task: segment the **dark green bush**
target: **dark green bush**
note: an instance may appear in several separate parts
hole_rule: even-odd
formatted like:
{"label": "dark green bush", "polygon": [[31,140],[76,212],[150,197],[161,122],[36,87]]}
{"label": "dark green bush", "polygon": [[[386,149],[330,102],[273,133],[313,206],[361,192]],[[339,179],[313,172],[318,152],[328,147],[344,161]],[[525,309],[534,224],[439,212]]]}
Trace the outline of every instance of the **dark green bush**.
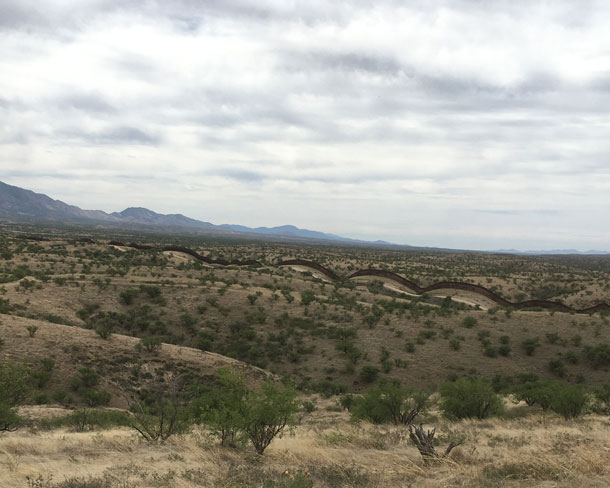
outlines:
{"label": "dark green bush", "polygon": [[282,434],[285,428],[293,423],[294,415],[298,412],[299,406],[296,396],[296,392],[290,385],[278,385],[266,380],[259,391],[248,394],[245,404],[244,413],[245,422],[244,429],[257,453],[261,455],[275,437]]}
{"label": "dark green bush", "polygon": [[594,369],[596,369],[610,365],[610,344],[605,343],[601,343],[593,346],[586,346],[584,350],[584,357],[590,364]]}
{"label": "dark green bush", "polygon": [[360,371],[360,378],[363,382],[368,383],[372,383],[376,381],[378,377],[380,370],[376,367],[372,365],[368,364],[363,366]]}
{"label": "dark green bush", "polygon": [[475,378],[465,378],[453,382],[442,385],[440,390],[441,398],[441,409],[445,415],[449,418],[459,419],[464,418],[477,418],[481,419],[500,414],[503,410],[503,405],[501,400],[496,394],[489,383],[481,379]]}
{"label": "dark green bush", "polygon": [[119,296],[122,302],[126,305],[131,305],[138,294],[138,290],[136,289],[127,289],[120,293]]}
{"label": "dark green bush", "polygon": [[243,432],[245,420],[245,405],[247,390],[243,373],[236,372],[228,368],[221,368],[218,372],[218,386],[197,399],[191,405],[197,419],[209,426],[213,434],[220,439],[222,445],[237,446],[246,441]]}
{"label": "dark green bush", "polygon": [[588,402],[588,395],[583,387],[575,385],[563,384],[564,385],[559,385],[553,390],[550,407],[552,411],[561,415],[567,420],[580,416],[584,411]]}
{"label": "dark green bush", "polygon": [[108,392],[101,390],[96,390],[91,388],[87,388],[81,392],[82,398],[85,404],[86,404],[90,407],[105,406],[110,402],[111,396]]}
{"label": "dark green bush", "polygon": [[534,338],[529,338],[523,341],[522,345],[525,351],[528,356],[532,356],[537,348],[540,346],[539,340],[538,336]]}
{"label": "dark green bush", "polygon": [[463,327],[470,328],[474,327],[477,323],[478,322],[475,316],[466,316],[462,321],[462,323]]}
{"label": "dark green bush", "polygon": [[140,340],[139,345],[145,350],[150,353],[157,353],[162,347],[162,343],[160,338],[156,337],[148,336],[150,337],[145,337]]}
{"label": "dark green bush", "polygon": [[566,370],[564,362],[560,359],[554,359],[549,362],[549,368],[552,373],[561,378],[565,377],[566,371]]}
{"label": "dark green bush", "polygon": [[596,388],[593,392],[596,398],[601,406],[601,410],[606,411],[604,412],[610,413],[610,379],[600,386]]}
{"label": "dark green bush", "polygon": [[367,420],[374,423],[390,423],[408,425],[412,424],[416,417],[424,411],[428,404],[429,394],[412,390],[400,384],[400,380],[386,380],[372,388],[362,396],[354,398],[350,411],[352,418],[358,420]]}

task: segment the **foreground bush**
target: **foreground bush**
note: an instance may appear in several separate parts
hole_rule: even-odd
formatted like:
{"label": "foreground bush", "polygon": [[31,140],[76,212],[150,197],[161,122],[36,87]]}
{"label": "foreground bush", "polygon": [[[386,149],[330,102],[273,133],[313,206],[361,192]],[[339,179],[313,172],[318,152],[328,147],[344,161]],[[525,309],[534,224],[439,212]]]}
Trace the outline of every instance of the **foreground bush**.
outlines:
{"label": "foreground bush", "polygon": [[246,387],[243,374],[227,368],[219,369],[218,385],[195,399],[191,404],[191,412],[197,421],[205,423],[220,440],[222,445],[237,446],[249,439],[258,454],[262,454],[276,436],[281,436],[285,428],[294,422],[294,417],[300,407],[295,390],[289,385],[280,385],[268,380],[263,383],[259,391],[249,391]]}
{"label": "foreground bush", "polygon": [[244,416],[245,420],[244,429],[257,453],[261,455],[275,437],[282,434],[285,428],[292,423],[299,408],[299,404],[296,398],[296,392],[290,385],[278,385],[266,380],[262,385],[260,391],[251,393],[247,397]]}
{"label": "foreground bush", "polygon": [[535,380],[524,382],[513,386],[512,391],[517,401],[525,401],[528,406],[533,406],[538,405],[544,410],[550,410],[561,415],[567,419],[578,417],[583,414],[589,402],[589,396],[586,391],[582,386],[566,384],[555,380]]}
{"label": "foreground bush", "polygon": [[140,434],[145,441],[152,442],[158,442],[163,443],[171,436],[176,434],[185,433],[190,425],[191,421],[189,413],[183,402],[179,398],[176,394],[167,395],[157,394],[152,402],[145,403],[141,402],[136,402],[129,407],[134,415],[130,426]]}
{"label": "foreground bush", "polygon": [[6,361],[0,363],[0,431],[14,430],[20,425],[21,421],[14,407],[24,402],[29,392],[29,386],[30,378],[28,370],[25,366]]}
{"label": "foreground bush", "polygon": [[214,435],[221,439],[221,444],[234,447],[245,442],[243,428],[245,421],[245,408],[247,391],[243,374],[236,372],[228,368],[220,368],[219,373],[219,386],[194,401],[192,407],[198,420],[208,425]]}
{"label": "foreground bush", "polygon": [[576,385],[560,385],[552,392],[551,405],[551,410],[563,416],[566,420],[578,417],[583,414],[588,403],[588,396],[584,388]]}
{"label": "foreground bush", "polygon": [[390,422],[395,424],[410,425],[418,415],[422,413],[428,405],[429,395],[423,392],[413,391],[404,386],[397,380],[386,380],[371,389],[361,397],[356,397],[350,407],[350,412],[353,419],[360,420],[366,420],[377,424]]}
{"label": "foreground bush", "polygon": [[501,399],[497,396],[488,382],[478,378],[466,378],[460,380],[442,385],[440,390],[441,398],[441,409],[448,418],[458,419],[467,418],[476,418],[481,419],[500,414],[503,410],[503,405]]}

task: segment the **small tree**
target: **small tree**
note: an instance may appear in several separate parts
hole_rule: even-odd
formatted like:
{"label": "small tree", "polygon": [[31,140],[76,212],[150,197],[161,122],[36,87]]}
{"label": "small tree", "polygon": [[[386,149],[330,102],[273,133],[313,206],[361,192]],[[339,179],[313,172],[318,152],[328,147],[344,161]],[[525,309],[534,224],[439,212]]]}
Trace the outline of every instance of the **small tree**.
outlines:
{"label": "small tree", "polygon": [[0,401],[0,432],[5,431],[13,431],[17,429],[20,424],[21,424],[22,420],[14,409],[7,403]]}
{"label": "small tree", "polygon": [[222,368],[218,370],[219,380],[219,386],[193,402],[193,406],[197,411],[199,419],[210,427],[214,435],[220,438],[222,445],[235,446],[243,442],[243,430],[245,422],[245,406],[247,391],[243,374],[228,368]]}
{"label": "small tree", "polygon": [[376,381],[379,374],[380,369],[372,365],[368,364],[369,365],[365,365],[361,368],[360,375],[361,380],[366,383],[372,383]]}
{"label": "small tree", "polygon": [[262,385],[260,391],[251,393],[246,397],[245,408],[245,420],[244,429],[258,454],[261,455],[275,437],[282,434],[286,426],[293,424],[294,416],[298,411],[300,405],[296,399],[296,392],[290,385],[277,385],[267,379]]}
{"label": "small tree", "polygon": [[497,396],[488,382],[478,378],[466,378],[460,380],[442,385],[440,390],[441,398],[441,409],[447,417],[459,419],[464,418],[476,418],[481,419],[501,413],[503,409],[503,405],[501,399]]}
{"label": "small tree", "polygon": [[21,421],[14,408],[25,400],[29,392],[29,372],[25,366],[16,364],[11,362],[0,362],[0,431],[9,431],[14,430],[20,425]]}
{"label": "small tree", "polygon": [[151,336],[142,338],[138,344],[139,348],[144,348],[147,352],[156,354],[162,347],[162,343],[160,338],[156,337],[149,337]]}
{"label": "small tree", "polygon": [[567,420],[581,416],[586,408],[588,403],[588,396],[586,392],[582,387],[575,385],[568,385],[566,384],[556,390],[551,403],[551,410],[561,415]]}
{"label": "small tree", "polygon": [[369,420],[374,423],[380,423],[391,422],[398,425],[410,425],[420,413],[424,411],[428,403],[429,395],[423,392],[413,391],[404,386],[397,380],[387,380],[372,388],[363,396],[355,400],[350,412],[355,419]]}
{"label": "small tree", "polygon": [[131,405],[130,408],[134,415],[132,420],[131,427],[137,431],[146,441],[163,443],[172,435],[185,432],[189,424],[189,416],[183,402],[178,398],[177,394],[164,395],[157,393],[153,402],[146,404],[142,402],[136,402]]}
{"label": "small tree", "polygon": [[111,337],[113,330],[111,326],[107,324],[105,324],[99,326],[95,328],[95,331],[102,339],[107,340]]}
{"label": "small tree", "polygon": [[594,394],[596,398],[601,405],[602,408],[605,412],[610,413],[610,381],[606,382],[599,387],[594,390]]}
{"label": "small tree", "polygon": [[28,331],[29,337],[31,337],[33,338],[37,332],[39,328],[40,327],[33,325],[29,325],[31,326],[27,326],[26,329]]}
{"label": "small tree", "polygon": [[532,356],[537,348],[540,346],[539,340],[538,336],[534,338],[529,338],[523,341],[522,345],[525,351],[528,356]]}

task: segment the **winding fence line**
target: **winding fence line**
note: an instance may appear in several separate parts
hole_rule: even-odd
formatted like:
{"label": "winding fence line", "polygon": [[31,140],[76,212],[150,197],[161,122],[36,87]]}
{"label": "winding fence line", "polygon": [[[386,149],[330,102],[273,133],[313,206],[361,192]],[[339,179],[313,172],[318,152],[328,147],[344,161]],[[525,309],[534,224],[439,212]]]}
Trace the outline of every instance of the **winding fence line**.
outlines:
{"label": "winding fence line", "polygon": [[[330,269],[316,262],[302,259],[292,259],[277,262],[274,266],[303,266],[319,272],[334,281],[350,280],[354,278],[367,276],[382,277],[396,282],[420,294],[436,290],[447,289],[465,291],[478,294],[487,298],[500,306],[517,310],[532,308],[539,308],[561,312],[592,313],[606,311],[610,312],[610,305],[604,302],[582,309],[573,308],[559,301],[541,300],[534,299],[520,302],[511,302],[485,287],[471,283],[443,281],[435,283],[426,287],[422,287],[410,280],[388,270],[374,269],[366,269],[357,271],[345,277],[340,276]],[[262,263],[255,260],[235,260],[214,259],[204,256],[189,248],[171,245],[159,247],[134,243],[126,244],[119,241],[110,241],[108,245],[127,247],[139,250],[155,250],[181,252],[191,256],[198,260],[208,264],[246,266],[262,266]]]}

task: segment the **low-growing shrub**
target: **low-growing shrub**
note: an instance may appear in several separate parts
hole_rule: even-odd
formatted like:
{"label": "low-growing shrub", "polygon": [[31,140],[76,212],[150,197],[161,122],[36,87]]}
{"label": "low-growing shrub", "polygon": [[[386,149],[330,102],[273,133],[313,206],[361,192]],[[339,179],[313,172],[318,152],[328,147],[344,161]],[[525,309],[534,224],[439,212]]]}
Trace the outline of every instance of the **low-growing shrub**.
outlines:
{"label": "low-growing shrub", "polygon": [[380,370],[376,366],[370,365],[365,365],[361,368],[360,373],[360,378],[363,382],[368,383],[372,383],[376,381],[378,377]]}
{"label": "low-growing shrub", "polygon": [[503,410],[503,405],[501,400],[496,394],[489,383],[481,379],[475,378],[465,378],[452,382],[443,384],[440,389],[441,399],[441,409],[445,415],[449,418],[459,419],[464,418],[477,418],[481,419],[500,414]]}
{"label": "low-growing shrub", "polygon": [[525,352],[528,356],[532,356],[537,348],[540,346],[539,340],[538,336],[534,338],[529,338],[523,341],[522,343],[523,349],[524,347]]}
{"label": "low-growing shrub", "polygon": [[358,420],[367,420],[374,423],[390,423],[405,425],[409,425],[414,422],[415,418],[425,410],[428,404],[429,395],[423,392],[414,391],[400,384],[399,380],[386,380],[372,388],[362,396],[354,397],[350,410],[352,418]]}

